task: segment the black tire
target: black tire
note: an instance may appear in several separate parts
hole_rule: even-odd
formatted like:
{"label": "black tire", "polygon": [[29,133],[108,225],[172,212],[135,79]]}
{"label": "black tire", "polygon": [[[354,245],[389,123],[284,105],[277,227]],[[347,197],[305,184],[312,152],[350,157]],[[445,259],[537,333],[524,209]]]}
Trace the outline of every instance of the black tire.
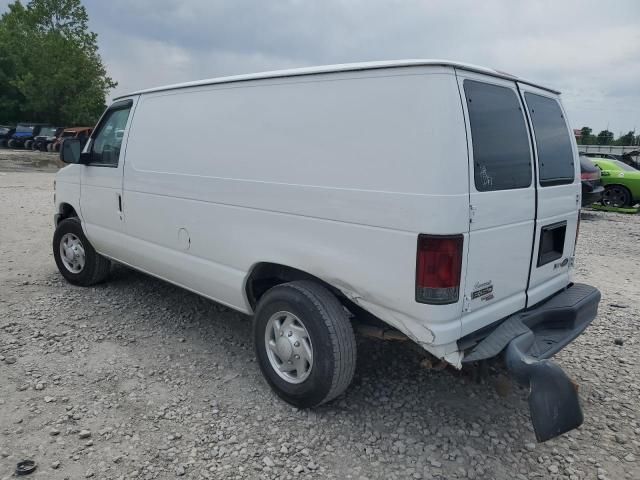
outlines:
{"label": "black tire", "polygon": [[8,148],[14,149],[17,148],[17,145],[15,140],[14,139],[10,139],[7,144]]}
{"label": "black tire", "polygon": [[[344,309],[336,297],[324,287],[311,281],[297,281],[273,287],[262,296],[255,313],[253,323],[254,346],[261,371],[272,389],[286,402],[300,408],[314,407],[334,399],[346,390],[352,380],[356,364],[356,343],[351,323]],[[290,383],[278,374],[268,357],[265,334],[269,320],[275,314],[282,311],[290,312],[301,320],[308,333],[313,349],[313,362],[307,378],[301,383]]]}
{"label": "black tire", "polygon": [[625,186],[619,185],[606,185],[602,200],[603,205],[621,208],[627,207],[631,205],[631,201],[632,197],[630,192]]}
{"label": "black tire", "polygon": [[[91,286],[104,280],[108,275],[110,271],[111,262],[106,258],[96,252],[84,234],[82,228],[80,221],[77,217],[61,220],[56,229],[53,238],[53,252],[56,264],[60,272],[67,281],[75,285],[84,286]],[[65,265],[61,256],[61,242],[64,235],[69,233],[75,235],[80,241],[84,250],[85,260],[84,266],[79,272],[75,273],[69,270]]]}
{"label": "black tire", "polygon": [[30,150],[32,147],[33,141],[31,140],[26,140],[24,143],[23,148],[26,150]]}

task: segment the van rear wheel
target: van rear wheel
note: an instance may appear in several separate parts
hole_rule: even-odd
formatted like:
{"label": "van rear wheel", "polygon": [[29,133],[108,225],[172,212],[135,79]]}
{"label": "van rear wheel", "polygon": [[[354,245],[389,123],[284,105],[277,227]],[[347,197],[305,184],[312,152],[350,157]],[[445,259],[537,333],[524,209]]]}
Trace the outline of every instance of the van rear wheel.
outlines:
{"label": "van rear wheel", "polygon": [[111,264],[109,260],[96,252],[84,234],[79,220],[75,217],[62,220],[56,228],[53,239],[53,252],[56,264],[60,272],[66,280],[75,285],[88,286],[101,282],[108,276]]}
{"label": "van rear wheel", "polygon": [[356,361],[356,347],[354,333],[349,319],[344,309],[336,297],[324,287],[311,281],[295,281],[274,287],[264,294],[257,307],[253,322],[254,345],[260,369],[273,390],[285,401],[297,407],[304,408],[313,407],[334,399],[346,390],[353,377]]}

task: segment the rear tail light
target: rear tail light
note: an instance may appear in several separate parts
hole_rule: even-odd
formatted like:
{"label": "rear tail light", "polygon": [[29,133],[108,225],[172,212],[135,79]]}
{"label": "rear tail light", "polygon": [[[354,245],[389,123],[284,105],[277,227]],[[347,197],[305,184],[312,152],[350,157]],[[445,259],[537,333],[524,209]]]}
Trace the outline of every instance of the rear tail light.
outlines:
{"label": "rear tail light", "polygon": [[595,181],[600,179],[601,177],[600,171],[595,171],[597,172],[582,172],[581,175],[581,180],[586,181]]}
{"label": "rear tail light", "polygon": [[463,244],[463,235],[446,236],[432,235],[419,235],[417,251],[416,282],[416,301],[420,303],[435,304],[445,304],[456,303],[459,297]]}

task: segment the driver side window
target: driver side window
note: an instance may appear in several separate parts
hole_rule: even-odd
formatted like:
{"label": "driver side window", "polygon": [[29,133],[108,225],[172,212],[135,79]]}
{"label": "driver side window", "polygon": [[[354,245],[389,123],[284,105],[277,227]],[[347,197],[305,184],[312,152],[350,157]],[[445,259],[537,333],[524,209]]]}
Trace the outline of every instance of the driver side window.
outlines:
{"label": "driver side window", "polygon": [[124,132],[130,111],[130,107],[110,111],[107,118],[103,122],[100,129],[94,139],[91,152],[91,164],[110,166],[117,166]]}

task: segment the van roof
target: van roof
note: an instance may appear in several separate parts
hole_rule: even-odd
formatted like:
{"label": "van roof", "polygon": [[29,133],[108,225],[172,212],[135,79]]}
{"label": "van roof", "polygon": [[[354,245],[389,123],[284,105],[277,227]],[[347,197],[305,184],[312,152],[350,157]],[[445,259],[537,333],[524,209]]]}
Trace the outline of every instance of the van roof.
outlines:
{"label": "van roof", "polygon": [[417,66],[449,66],[464,70],[480,73],[510,80],[514,80],[549,91],[556,94],[560,92],[538,84],[524,80],[513,75],[496,70],[470,64],[446,60],[434,59],[410,59],[406,60],[366,62],[330,65],[272,71],[214,78],[169,85],[140,90],[116,97],[115,100],[133,95],[209,85],[253,80],[329,73],[390,68]]}

